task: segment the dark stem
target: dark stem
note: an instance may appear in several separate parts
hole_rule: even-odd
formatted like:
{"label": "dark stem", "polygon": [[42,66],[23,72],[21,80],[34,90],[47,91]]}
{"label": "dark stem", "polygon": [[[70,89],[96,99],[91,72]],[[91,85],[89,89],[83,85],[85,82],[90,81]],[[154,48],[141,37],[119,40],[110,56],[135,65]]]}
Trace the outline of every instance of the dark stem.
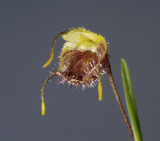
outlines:
{"label": "dark stem", "polygon": [[108,57],[107,63],[108,61],[107,70],[108,74],[111,85],[116,98],[118,104],[122,113],[125,123],[128,129],[133,140],[134,141],[134,137],[132,129],[127,117],[126,113],[123,106],[119,95],[117,90],[116,85],[114,81],[114,80],[111,69],[109,58]]}

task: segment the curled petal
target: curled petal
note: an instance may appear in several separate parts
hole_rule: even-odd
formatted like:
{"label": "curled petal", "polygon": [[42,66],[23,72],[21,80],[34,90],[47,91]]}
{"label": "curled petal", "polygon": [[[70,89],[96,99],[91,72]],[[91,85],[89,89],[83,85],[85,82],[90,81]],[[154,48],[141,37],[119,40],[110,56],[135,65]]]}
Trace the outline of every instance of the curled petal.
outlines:
{"label": "curled petal", "polygon": [[51,48],[50,58],[48,60],[43,66],[44,69],[46,67],[49,66],[53,59],[53,48]]}

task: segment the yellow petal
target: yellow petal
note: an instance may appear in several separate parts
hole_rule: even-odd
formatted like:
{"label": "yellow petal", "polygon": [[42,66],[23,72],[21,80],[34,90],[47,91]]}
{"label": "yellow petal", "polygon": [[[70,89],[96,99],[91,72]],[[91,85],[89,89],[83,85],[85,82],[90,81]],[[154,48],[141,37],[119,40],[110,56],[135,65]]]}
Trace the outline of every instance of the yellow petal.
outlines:
{"label": "yellow petal", "polygon": [[58,37],[66,33],[67,31],[66,32],[62,32],[58,33],[56,37],[54,38],[51,48],[50,57],[47,62],[43,65],[43,68],[48,67],[46,66],[50,65],[51,61],[52,63],[54,52],[53,54],[53,49],[56,41]]}
{"label": "yellow petal", "polygon": [[69,30],[64,34],[62,35],[63,39],[71,43],[78,44],[80,44],[89,40],[94,42],[96,39],[98,35],[97,34],[83,28],[74,28],[70,30]]}
{"label": "yellow petal", "polygon": [[47,67],[48,66],[49,66],[53,59],[53,49],[51,47],[51,52],[50,57],[47,62],[43,65],[43,68]]}
{"label": "yellow petal", "polygon": [[83,28],[74,28],[72,29],[71,29],[67,31],[62,35],[63,39],[70,43],[75,44],[78,50],[81,51],[88,51],[97,52],[97,49],[99,46],[104,48],[104,53],[103,51],[102,60],[107,51],[107,46],[106,41],[103,36],[97,34]]}
{"label": "yellow petal", "polygon": [[99,100],[100,101],[102,101],[103,97],[103,91],[102,87],[101,80],[99,80],[98,87]]}
{"label": "yellow petal", "polygon": [[43,98],[41,108],[42,116],[46,115],[45,114],[45,108],[46,110],[45,106],[45,102]]}
{"label": "yellow petal", "polygon": [[99,101],[102,101],[103,97],[103,91],[101,81],[100,70],[100,66],[98,66],[98,91],[99,97]]}

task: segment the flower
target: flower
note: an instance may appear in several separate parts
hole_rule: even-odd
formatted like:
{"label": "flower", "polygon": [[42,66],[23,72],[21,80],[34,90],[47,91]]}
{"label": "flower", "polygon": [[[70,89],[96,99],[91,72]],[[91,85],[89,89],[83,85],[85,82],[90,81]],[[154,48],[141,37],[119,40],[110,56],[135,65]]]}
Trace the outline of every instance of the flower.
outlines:
{"label": "flower", "polygon": [[44,89],[49,79],[56,75],[60,76],[63,80],[68,82],[70,84],[77,86],[81,84],[82,84],[83,87],[89,86],[93,86],[97,80],[98,82],[98,87],[99,101],[101,101],[103,97],[102,92],[101,75],[103,75],[107,68],[108,64],[107,44],[105,39],[102,36],[85,29],[86,28],[74,28],[60,33],[55,37],[51,49],[50,57],[43,67],[45,68],[46,67],[50,64],[53,59],[53,50],[56,40],[60,35],[66,41],[63,46],[60,56],[59,66],[56,72],[53,73],[46,79],[42,88],[42,92],[41,96],[42,100],[42,115],[46,114],[45,113],[45,112]]}

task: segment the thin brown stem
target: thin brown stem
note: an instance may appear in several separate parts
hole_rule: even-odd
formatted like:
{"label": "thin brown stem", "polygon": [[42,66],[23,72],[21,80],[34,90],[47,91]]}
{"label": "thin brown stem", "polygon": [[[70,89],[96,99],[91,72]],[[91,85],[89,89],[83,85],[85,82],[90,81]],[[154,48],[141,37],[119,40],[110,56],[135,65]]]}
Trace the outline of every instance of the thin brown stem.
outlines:
{"label": "thin brown stem", "polygon": [[127,117],[126,113],[122,104],[119,94],[117,90],[116,85],[114,81],[114,80],[111,69],[109,58],[108,57],[108,61],[107,59],[108,63],[107,70],[110,82],[114,93],[118,104],[122,113],[125,123],[128,129],[133,140],[134,141],[134,137],[132,129]]}

